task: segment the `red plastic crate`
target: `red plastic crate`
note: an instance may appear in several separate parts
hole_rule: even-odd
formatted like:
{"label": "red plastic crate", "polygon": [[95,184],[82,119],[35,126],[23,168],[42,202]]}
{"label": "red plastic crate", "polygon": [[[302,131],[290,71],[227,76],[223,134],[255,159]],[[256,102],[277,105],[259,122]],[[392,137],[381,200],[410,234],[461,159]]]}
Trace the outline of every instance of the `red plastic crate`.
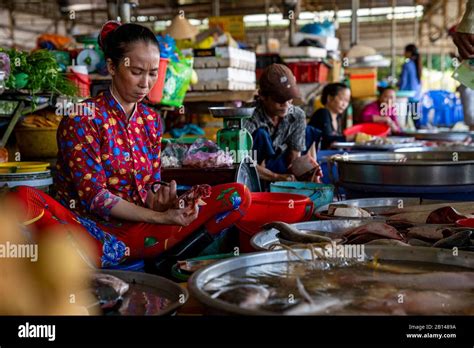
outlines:
{"label": "red plastic crate", "polygon": [[297,62],[295,63],[288,63],[287,65],[295,76],[298,83],[319,83],[326,82],[328,77],[329,69],[327,65],[322,62]]}

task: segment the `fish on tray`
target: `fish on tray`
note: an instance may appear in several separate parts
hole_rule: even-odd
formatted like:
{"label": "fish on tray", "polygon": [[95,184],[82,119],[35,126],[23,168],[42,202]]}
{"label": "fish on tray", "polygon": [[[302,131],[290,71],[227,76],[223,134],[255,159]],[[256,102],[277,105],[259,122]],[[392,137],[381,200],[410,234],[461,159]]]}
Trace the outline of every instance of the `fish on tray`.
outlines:
{"label": "fish on tray", "polygon": [[474,272],[434,272],[419,274],[394,274],[382,272],[375,272],[369,276],[344,276],[339,280],[345,283],[369,283],[376,282],[399,287],[404,289],[425,290],[435,289],[440,290],[470,290],[474,289]]}
{"label": "fish on tray", "polygon": [[271,294],[270,290],[263,286],[260,285],[245,284],[241,285],[237,285],[224,288],[214,293],[211,297],[219,299],[230,303],[235,304],[242,308],[249,309],[256,309],[267,302]]}
{"label": "fish on tray", "polygon": [[350,300],[343,300],[339,298],[327,295],[321,296],[314,298],[308,293],[304,286],[299,277],[296,278],[296,283],[298,291],[303,298],[301,302],[283,312],[284,315],[310,315],[325,314],[332,310],[336,310],[341,308],[350,303]]}
{"label": "fish on tray", "polygon": [[404,237],[399,233],[397,229],[387,224],[379,222],[372,222],[347,231],[343,234],[347,239],[344,244],[364,244],[377,239],[392,239],[402,241],[404,241]]}
{"label": "fish on tray", "polygon": [[[474,314],[474,294],[461,297],[456,293],[447,291],[443,292],[438,291],[400,290],[382,287],[371,290],[366,298],[365,298],[358,304],[362,310],[366,310],[370,313],[382,313],[394,315],[422,315],[445,314],[459,314],[470,315]],[[399,301],[401,295],[404,301]]]}
{"label": "fish on tray", "polygon": [[366,210],[358,207],[351,206],[344,204],[331,204],[328,209],[328,213],[326,213],[330,216],[339,217],[362,218],[371,218],[372,214]]}
{"label": "fish on tray", "polygon": [[301,231],[287,223],[277,221],[275,222],[268,223],[263,226],[264,229],[269,229],[274,228],[279,231],[279,236],[284,239],[290,241],[301,243],[329,243],[333,240],[329,237],[315,233],[305,233]]}
{"label": "fish on tray", "polygon": [[451,207],[443,207],[432,211],[408,212],[393,215],[389,217],[389,222],[403,221],[418,224],[454,224],[457,220],[472,217],[472,214],[465,214]]}
{"label": "fish on tray", "polygon": [[471,229],[464,227],[451,227],[431,225],[423,225],[421,226],[417,226],[409,229],[407,235],[406,234],[408,244],[415,246],[431,246],[439,248],[450,248],[457,247],[464,250],[471,250],[474,244],[472,240],[474,238],[474,234]]}
{"label": "fish on tray", "polygon": [[447,237],[447,233],[444,227],[433,225],[422,225],[409,228],[407,234],[407,239],[411,239],[414,238],[422,240],[431,241],[437,241],[446,237]]}
{"label": "fish on tray", "polygon": [[443,207],[435,210],[430,213],[426,220],[426,223],[431,224],[450,224],[454,223],[458,220],[467,218],[467,215],[463,215],[453,207],[447,206],[448,207]]}
{"label": "fish on tray", "polygon": [[135,287],[128,293],[123,302],[118,312],[122,315],[154,315],[158,314],[168,307],[171,302],[168,298],[158,295],[151,291],[146,290],[139,287]]}
{"label": "fish on tray", "polygon": [[111,275],[101,273],[93,274],[91,281],[93,292],[97,299],[102,310],[111,310],[115,309],[121,305],[123,299],[123,295],[129,290],[129,284],[118,278]]}
{"label": "fish on tray", "polygon": [[433,244],[433,247],[444,248],[452,248],[457,247],[461,249],[467,248],[465,249],[470,250],[472,248],[468,248],[474,245],[472,241],[473,236],[473,232],[470,230],[465,230],[458,232],[440,240],[439,240]]}

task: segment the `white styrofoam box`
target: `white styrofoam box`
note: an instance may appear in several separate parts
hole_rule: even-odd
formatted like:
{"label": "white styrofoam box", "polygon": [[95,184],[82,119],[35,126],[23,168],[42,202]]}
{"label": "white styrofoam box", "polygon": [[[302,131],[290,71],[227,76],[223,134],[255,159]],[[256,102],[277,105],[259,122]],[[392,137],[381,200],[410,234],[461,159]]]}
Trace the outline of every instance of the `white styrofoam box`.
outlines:
{"label": "white styrofoam box", "polygon": [[256,70],[256,54],[253,52],[245,50],[232,47],[214,47],[214,56],[195,56],[194,61],[193,68],[207,68],[228,67],[232,67],[247,70]]}
{"label": "white styrofoam box", "polygon": [[285,57],[297,57],[318,58],[325,58],[327,55],[327,50],[325,49],[315,47],[307,46],[305,47],[282,47],[281,51],[280,52],[280,56]]}
{"label": "white styrofoam box", "polygon": [[236,91],[241,90],[256,90],[256,83],[249,83],[236,81],[222,80],[215,80],[213,81],[200,81],[196,84],[191,86],[193,91],[214,91],[223,90],[221,91],[230,90]]}
{"label": "white styrofoam box", "polygon": [[338,51],[339,49],[339,39],[335,37],[329,37],[316,35],[307,33],[298,32],[293,36],[293,40],[292,44],[294,45],[298,45],[299,41],[300,43],[304,38],[317,40],[323,45],[326,50],[331,51]]}
{"label": "white styrofoam box", "polygon": [[240,69],[232,68],[209,68],[207,69],[195,69],[198,76],[198,82],[215,81],[230,81],[248,83],[256,83],[256,78],[255,71],[244,70]]}

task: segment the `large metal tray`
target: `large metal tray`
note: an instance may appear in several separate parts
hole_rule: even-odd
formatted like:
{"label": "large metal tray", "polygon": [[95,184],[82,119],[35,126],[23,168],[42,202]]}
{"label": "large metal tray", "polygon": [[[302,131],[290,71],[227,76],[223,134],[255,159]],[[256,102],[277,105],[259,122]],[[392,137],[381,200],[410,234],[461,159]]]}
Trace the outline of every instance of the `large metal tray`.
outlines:
{"label": "large metal tray", "polygon": [[336,142],[331,145],[333,148],[340,149],[348,149],[364,151],[393,151],[400,148],[404,148],[419,147],[423,145],[420,141],[416,142],[414,137],[393,136],[388,139],[392,140],[393,144],[359,144],[355,142]]}
{"label": "large metal tray", "polygon": [[[304,222],[292,224],[291,225],[298,229],[303,233],[311,234],[311,231],[315,231],[326,232],[330,238],[332,234],[335,239],[341,236],[343,232],[347,231],[349,229],[358,227],[367,223],[367,221],[360,219],[336,219],[334,220],[324,220]],[[250,242],[253,247],[258,250],[268,250],[272,244],[280,244],[279,239],[277,236],[278,230],[273,228],[268,230],[264,230],[254,235]]]}
{"label": "large metal tray", "polygon": [[420,186],[474,185],[474,152],[455,152],[448,151],[446,152],[410,152],[388,153],[374,153],[336,155],[330,158],[329,165],[337,164],[340,183],[349,183],[375,185]]}
{"label": "large metal tray", "polygon": [[[154,315],[167,315],[172,314],[188,300],[189,296],[188,291],[170,280],[156,275],[138,272],[115,270],[101,270],[100,272],[114,276],[130,284],[135,284],[144,285],[156,292],[157,294],[170,300],[170,304],[160,312]],[[127,293],[124,294],[124,300],[127,296]]]}
{"label": "large metal tray", "polygon": [[[254,253],[221,261],[204,268],[193,274],[189,281],[189,289],[193,297],[209,308],[213,310],[214,313],[248,315],[276,315],[267,311],[246,309],[240,307],[217,299],[213,299],[203,288],[208,282],[229,272],[242,268],[286,261],[291,262],[298,260],[298,256],[307,260],[311,260],[313,256],[310,250],[306,249],[297,249],[294,255],[285,250]],[[447,250],[418,247],[406,248],[382,246],[365,246],[364,250],[367,258],[371,259],[376,256],[379,260],[393,260],[427,262],[464,267],[474,269],[474,253],[464,252],[460,251],[457,256],[453,256],[452,250]]]}
{"label": "large metal tray", "polygon": [[428,130],[418,130],[415,132],[407,132],[406,135],[415,137],[416,140],[438,141],[457,142],[461,142],[465,140],[471,135],[469,132],[444,131]]}
{"label": "large metal tray", "polygon": [[464,145],[457,145],[455,146],[441,146],[431,147],[427,146],[405,147],[399,148],[394,150],[394,152],[449,152],[465,152],[474,151],[474,146],[468,145],[462,146]]}
{"label": "large metal tray", "polygon": [[402,205],[403,207],[415,205],[420,205],[420,198],[398,197],[384,197],[382,198],[368,198],[348,200],[333,202],[320,207],[316,209],[316,212],[321,213],[327,212],[331,204],[343,204],[354,207],[365,208],[371,208],[371,210],[375,212],[380,211],[384,209],[396,207]]}

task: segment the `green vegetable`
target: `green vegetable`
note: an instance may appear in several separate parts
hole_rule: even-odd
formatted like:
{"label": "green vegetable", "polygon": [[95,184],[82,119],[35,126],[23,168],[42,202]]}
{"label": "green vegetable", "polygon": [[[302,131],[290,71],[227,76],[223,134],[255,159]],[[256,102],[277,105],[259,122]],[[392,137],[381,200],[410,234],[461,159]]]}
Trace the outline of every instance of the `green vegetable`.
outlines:
{"label": "green vegetable", "polygon": [[25,88],[28,83],[28,75],[25,73],[19,73],[15,75],[15,88],[17,89],[21,89]]}
{"label": "green vegetable", "polygon": [[[37,50],[29,54],[15,49],[6,50],[0,49],[0,52],[5,52],[9,55],[11,63],[11,73],[9,78],[6,83],[7,89],[19,89],[24,88],[30,91],[32,96],[41,92],[51,92],[57,94],[69,96],[78,96],[78,90],[74,83],[68,80],[66,76],[60,72],[60,68],[53,53],[47,50]],[[27,80],[25,85],[25,78]]]}

